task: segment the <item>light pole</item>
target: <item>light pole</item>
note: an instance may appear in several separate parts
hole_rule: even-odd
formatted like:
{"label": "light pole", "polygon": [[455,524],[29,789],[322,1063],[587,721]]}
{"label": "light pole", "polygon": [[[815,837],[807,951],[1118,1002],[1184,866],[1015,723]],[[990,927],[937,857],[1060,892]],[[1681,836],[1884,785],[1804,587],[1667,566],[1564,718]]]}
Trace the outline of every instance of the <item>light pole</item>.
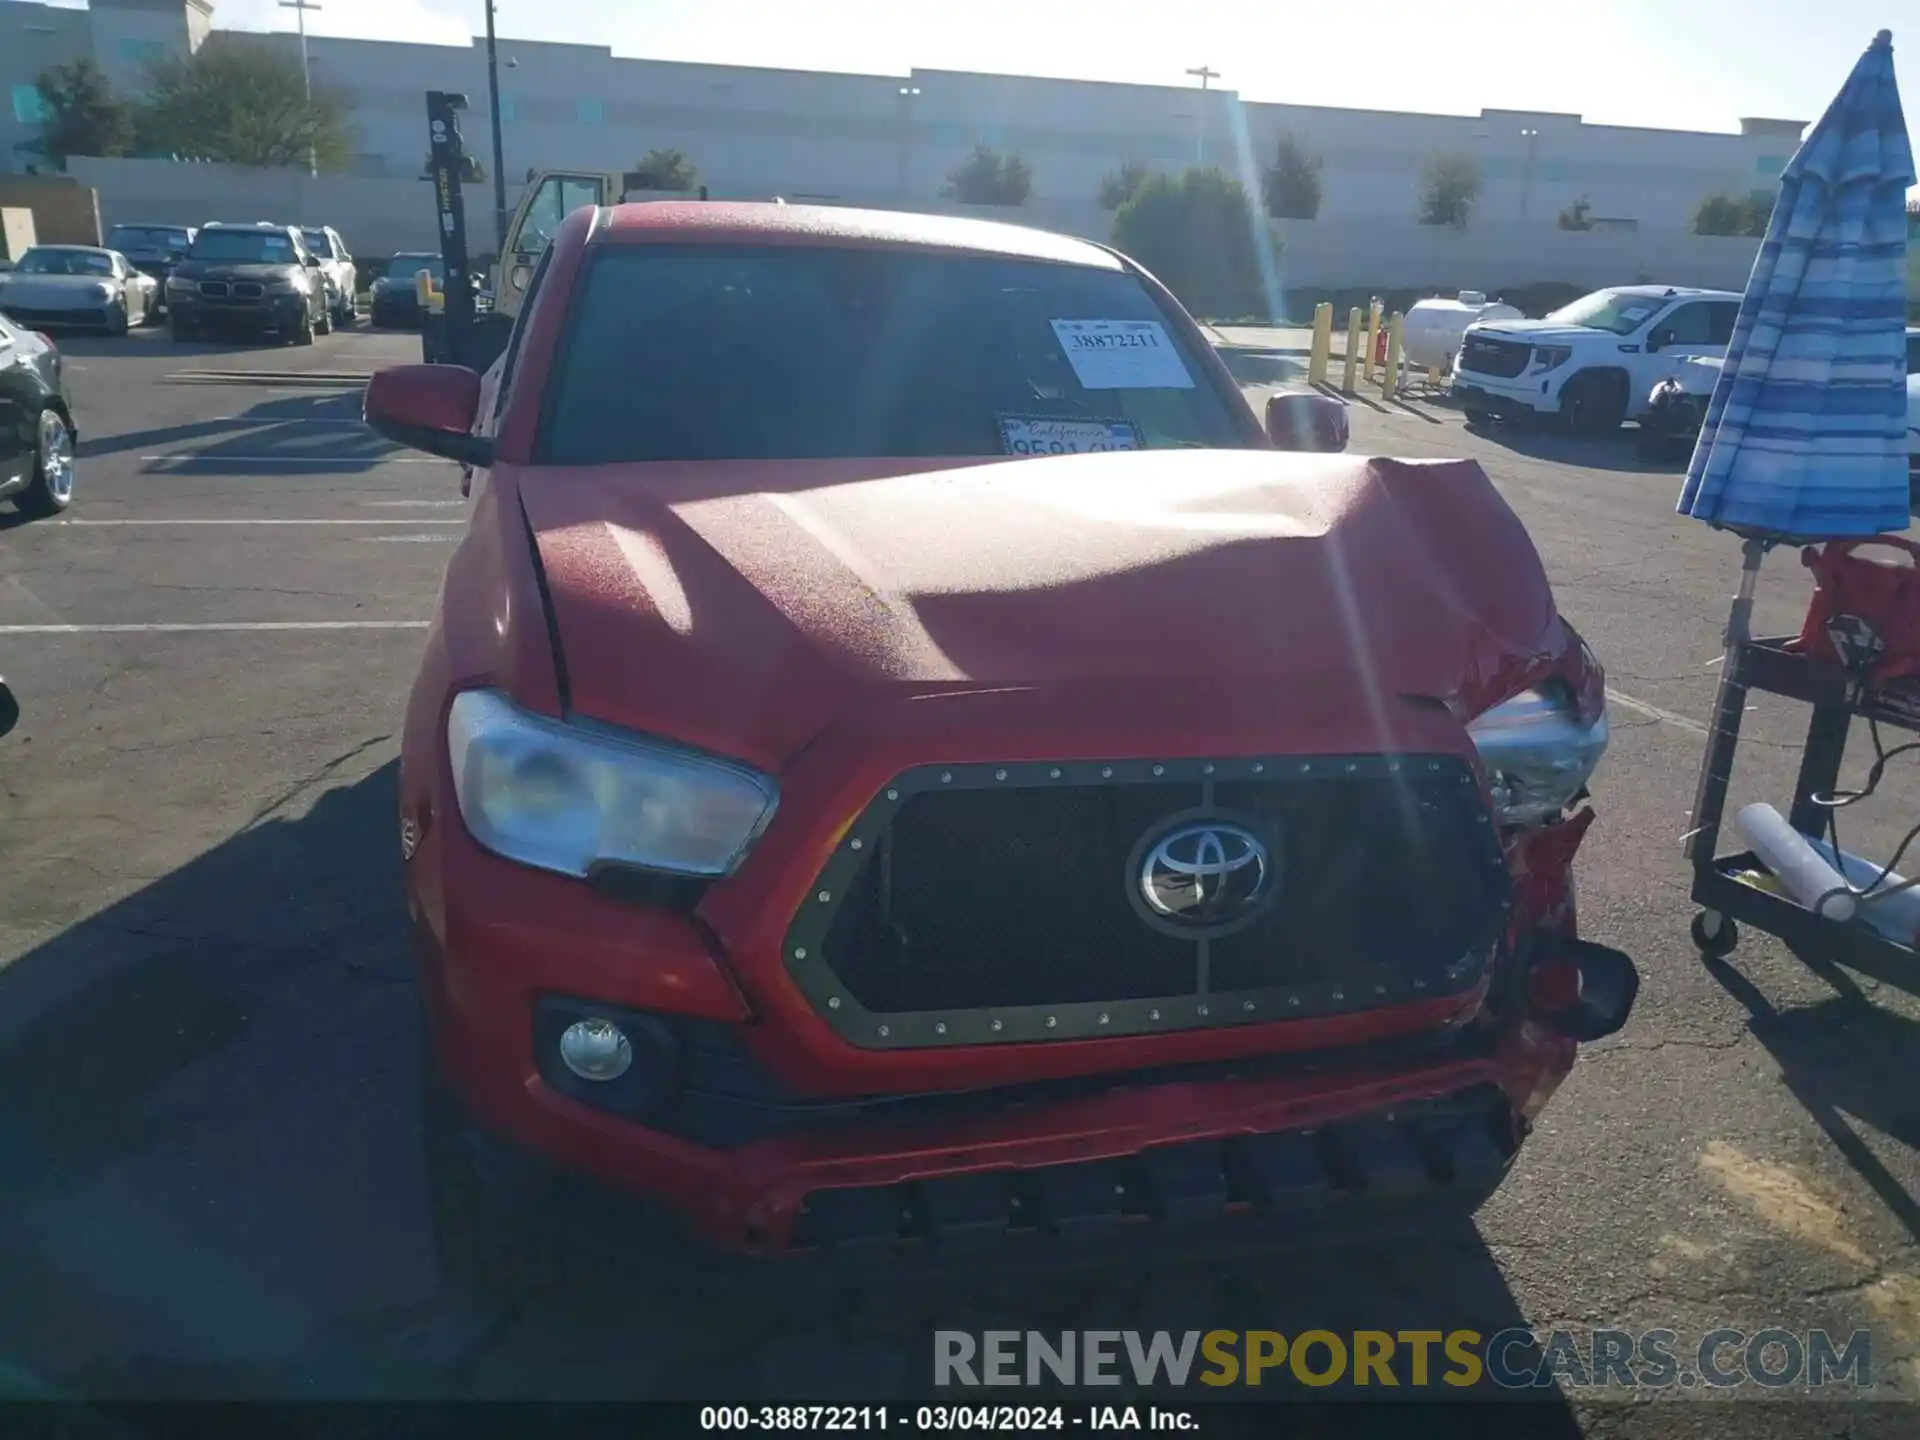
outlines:
{"label": "light pole", "polygon": [[494,209],[498,254],[503,265],[507,240],[508,216],[504,176],[503,143],[495,33],[495,0],[486,0],[485,6],[487,55],[492,143]]}
{"label": "light pole", "polygon": [[900,112],[899,126],[900,134],[898,189],[903,203],[910,186],[910,158],[912,142],[912,118],[914,99],[922,93],[920,87],[907,85],[898,88]]}
{"label": "light pole", "polygon": [[1206,97],[1210,80],[1220,78],[1220,73],[1204,66],[1186,69],[1185,74],[1199,79],[1202,98],[1198,108],[1196,143],[1196,164],[1204,165],[1204,150],[1206,134]]}
{"label": "light pole", "polygon": [[[308,11],[320,11],[323,7],[312,0],[278,0],[279,8],[287,8],[296,11],[304,91],[307,107],[306,123],[312,125],[311,105],[312,100],[310,66],[304,19]],[[317,162],[314,148],[309,146],[309,174],[317,174]]]}
{"label": "light pole", "polygon": [[1528,210],[1533,174],[1536,143],[1540,133],[1538,129],[1524,126],[1519,132],[1526,142],[1526,149],[1519,206],[1518,219],[1524,223]]}

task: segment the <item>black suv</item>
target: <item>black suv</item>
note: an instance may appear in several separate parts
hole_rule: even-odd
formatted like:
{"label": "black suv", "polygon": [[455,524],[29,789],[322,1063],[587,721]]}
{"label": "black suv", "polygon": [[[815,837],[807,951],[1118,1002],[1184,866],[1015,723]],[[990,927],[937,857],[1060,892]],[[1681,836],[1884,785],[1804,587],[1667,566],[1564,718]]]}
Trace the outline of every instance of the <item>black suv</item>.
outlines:
{"label": "black suv", "polygon": [[226,327],[273,331],[292,343],[306,345],[332,329],[323,274],[298,227],[259,222],[252,224],[209,223],[199,230],[185,258],[175,265],[165,287],[173,337],[190,340],[211,329]]}

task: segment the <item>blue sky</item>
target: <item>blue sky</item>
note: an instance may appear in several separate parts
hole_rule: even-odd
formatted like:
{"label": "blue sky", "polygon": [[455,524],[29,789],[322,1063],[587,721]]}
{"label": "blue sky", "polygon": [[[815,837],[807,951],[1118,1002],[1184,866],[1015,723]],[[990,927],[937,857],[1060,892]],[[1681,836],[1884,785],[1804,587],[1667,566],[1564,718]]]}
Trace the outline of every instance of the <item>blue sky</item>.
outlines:
{"label": "blue sky", "polygon": [[[918,66],[1182,85],[1186,67],[1209,64],[1245,99],[1470,114],[1486,107],[1575,112],[1602,123],[1731,131],[1742,115],[1813,120],[1877,30],[1891,27],[1909,115],[1920,114],[1920,5],[1907,0],[1637,0],[1384,0],[963,0],[499,0],[497,24],[504,37],[602,45],[629,56],[893,74]],[[454,43],[483,29],[482,0],[318,0],[324,8],[308,17],[313,33]],[[271,0],[216,0],[215,24],[256,29],[292,29],[294,15]],[[1896,21],[1910,19],[1905,47]]]}

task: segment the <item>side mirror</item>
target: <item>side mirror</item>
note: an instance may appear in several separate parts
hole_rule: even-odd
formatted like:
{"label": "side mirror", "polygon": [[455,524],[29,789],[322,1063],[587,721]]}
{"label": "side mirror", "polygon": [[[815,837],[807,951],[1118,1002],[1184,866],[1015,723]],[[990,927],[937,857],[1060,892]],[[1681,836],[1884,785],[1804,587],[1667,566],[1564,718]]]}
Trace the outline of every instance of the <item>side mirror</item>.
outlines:
{"label": "side mirror", "polygon": [[1651,354],[1675,342],[1675,331],[1669,327],[1656,330],[1650,335],[1646,344],[1646,351]]}
{"label": "side mirror", "polygon": [[365,422],[375,431],[400,444],[468,466],[486,468],[492,464],[492,441],[470,433],[480,410],[481,377],[471,369],[453,365],[417,364],[392,367],[376,372],[367,386],[363,411]]}
{"label": "side mirror", "polygon": [[16,697],[4,679],[0,679],[0,736],[10,733],[16,726],[20,717],[20,708]]}
{"label": "side mirror", "polygon": [[320,261],[315,257],[309,254],[303,258],[303,264],[306,268],[313,269],[320,268]]}
{"label": "side mirror", "polygon": [[1317,391],[1279,392],[1268,397],[1265,413],[1265,431],[1275,449],[1328,453],[1345,451],[1349,442],[1350,430],[1346,404]]}

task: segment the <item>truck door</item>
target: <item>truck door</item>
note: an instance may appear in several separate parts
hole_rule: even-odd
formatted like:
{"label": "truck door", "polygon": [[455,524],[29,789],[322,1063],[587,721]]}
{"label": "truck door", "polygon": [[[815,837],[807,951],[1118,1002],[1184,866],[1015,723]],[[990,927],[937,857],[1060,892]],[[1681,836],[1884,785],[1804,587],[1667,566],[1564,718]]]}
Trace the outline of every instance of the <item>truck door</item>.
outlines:
{"label": "truck door", "polygon": [[495,311],[508,318],[516,316],[532,280],[534,269],[554,232],[568,215],[582,206],[604,206],[617,200],[615,176],[591,172],[544,171],[536,174],[524,193],[508,227],[508,241],[495,294]]}
{"label": "truck door", "polygon": [[1636,417],[1646,410],[1652,389],[1659,381],[1677,373],[1685,359],[1724,356],[1739,307],[1738,302],[1724,301],[1688,300],[1673,306],[1653,320],[1645,332],[1644,349],[1638,357],[1628,408],[1629,417]]}

